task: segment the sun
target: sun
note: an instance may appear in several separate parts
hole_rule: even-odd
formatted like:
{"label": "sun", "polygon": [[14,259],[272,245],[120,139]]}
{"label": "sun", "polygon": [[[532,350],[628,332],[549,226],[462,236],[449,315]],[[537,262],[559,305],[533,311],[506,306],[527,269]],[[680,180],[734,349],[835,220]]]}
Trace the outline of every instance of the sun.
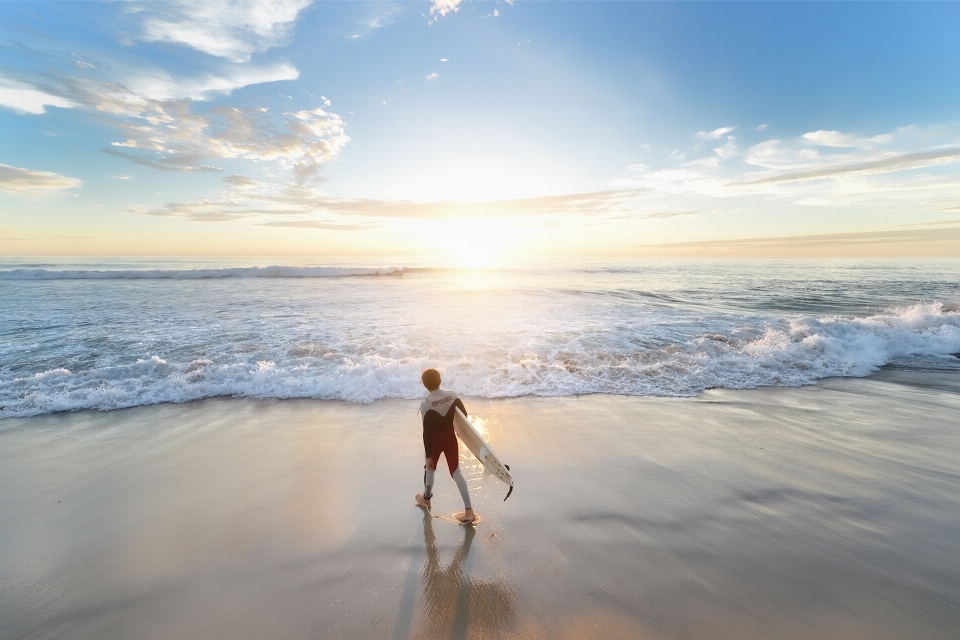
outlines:
{"label": "sun", "polygon": [[474,217],[445,221],[448,228],[444,243],[439,249],[446,263],[463,269],[480,270],[502,267],[515,259],[523,240],[521,229],[516,225],[497,218],[484,218]]}

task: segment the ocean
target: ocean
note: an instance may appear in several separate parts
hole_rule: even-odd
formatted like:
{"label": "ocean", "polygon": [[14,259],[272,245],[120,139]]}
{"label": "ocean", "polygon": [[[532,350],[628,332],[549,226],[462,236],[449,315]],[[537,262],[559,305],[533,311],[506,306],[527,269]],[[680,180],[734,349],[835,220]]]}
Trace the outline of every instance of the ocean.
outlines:
{"label": "ocean", "polygon": [[867,376],[885,367],[960,372],[960,262],[953,260],[661,260],[584,263],[490,270],[462,270],[394,263],[330,264],[288,259],[31,259],[0,258],[0,417],[20,417],[82,409],[105,410],[218,396],[334,399],[357,403],[422,396],[419,374],[427,366],[441,369],[445,386],[472,397],[561,396],[604,393],[637,396],[693,396],[707,389],[807,385],[831,376]]}

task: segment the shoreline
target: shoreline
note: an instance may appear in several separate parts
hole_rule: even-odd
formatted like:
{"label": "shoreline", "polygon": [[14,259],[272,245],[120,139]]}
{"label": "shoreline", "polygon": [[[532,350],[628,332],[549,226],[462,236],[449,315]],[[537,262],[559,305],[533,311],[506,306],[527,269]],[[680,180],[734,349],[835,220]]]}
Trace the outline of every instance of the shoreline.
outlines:
{"label": "shoreline", "polygon": [[[421,488],[422,452],[415,401],[383,400],[366,406],[337,401],[218,398],[100,412],[87,411],[5,419],[0,438],[0,636],[26,638],[263,636],[370,638],[462,637],[555,638],[953,638],[960,632],[960,434],[953,424],[960,408],[960,374],[893,370],[864,378],[829,378],[810,386],[707,391],[692,399],[599,395],[551,398],[465,399],[470,414],[479,417],[500,457],[512,468],[518,489],[504,504],[505,487],[483,479],[478,464],[461,456],[475,506],[483,520],[475,530],[422,514],[411,498]],[[434,515],[447,516],[463,508],[455,486],[445,472],[437,474]]]}
{"label": "shoreline", "polygon": [[[890,368],[886,366],[868,376],[833,376],[819,379],[811,383],[797,386],[773,385],[742,389],[722,387],[707,388],[692,396],[644,395],[622,394],[602,392],[555,396],[527,395],[489,398],[464,395],[473,402],[494,403],[502,401],[603,397],[690,401],[700,400],[706,395],[714,392],[747,393],[781,389],[794,390],[825,386],[831,388],[846,381],[874,380],[953,393],[960,393],[960,370],[923,370]],[[7,428],[17,428],[7,423],[30,421],[47,417],[78,414],[105,414],[157,407],[172,406],[185,406],[214,401],[246,401],[258,403],[285,402],[317,402],[362,407],[394,402],[407,403],[418,403],[420,398],[383,398],[367,403],[354,402],[349,400],[300,397],[261,397],[226,395],[217,395],[178,402],[164,401],[156,403],[106,409],[88,408],[56,411],[28,416],[0,417],[0,432]]]}

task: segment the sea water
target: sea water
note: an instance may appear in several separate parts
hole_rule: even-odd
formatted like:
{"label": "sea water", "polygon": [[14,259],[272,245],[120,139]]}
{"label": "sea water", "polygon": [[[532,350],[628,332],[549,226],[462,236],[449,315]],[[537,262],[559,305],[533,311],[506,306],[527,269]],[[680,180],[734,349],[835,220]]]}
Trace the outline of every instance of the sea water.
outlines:
{"label": "sea water", "polygon": [[285,259],[215,260],[32,260],[0,259],[0,418],[82,409],[101,410],[219,396],[336,399],[361,403],[423,395],[419,374],[427,366],[441,369],[445,385],[465,395],[492,398],[527,395],[554,396],[600,393],[689,397],[707,389],[806,385],[828,376],[867,376],[883,367],[960,371],[960,293],[960,260],[668,260],[574,264],[487,270],[448,269],[374,260],[356,265]]}

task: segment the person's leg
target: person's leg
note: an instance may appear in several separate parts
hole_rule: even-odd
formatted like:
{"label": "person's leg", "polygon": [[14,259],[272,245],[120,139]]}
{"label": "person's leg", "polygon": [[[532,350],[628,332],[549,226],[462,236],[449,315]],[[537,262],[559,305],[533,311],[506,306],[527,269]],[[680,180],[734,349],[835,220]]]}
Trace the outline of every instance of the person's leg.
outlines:
{"label": "person's leg", "polygon": [[432,490],[434,483],[436,466],[438,461],[438,455],[427,461],[424,468],[424,493],[415,495],[415,499],[418,505],[431,508],[431,499],[433,494]]}
{"label": "person's leg", "polygon": [[445,455],[450,473],[457,486],[464,503],[465,510],[462,517],[457,517],[463,522],[471,522],[476,518],[472,508],[467,482],[460,469],[458,445],[455,436],[445,449],[444,454]]}

